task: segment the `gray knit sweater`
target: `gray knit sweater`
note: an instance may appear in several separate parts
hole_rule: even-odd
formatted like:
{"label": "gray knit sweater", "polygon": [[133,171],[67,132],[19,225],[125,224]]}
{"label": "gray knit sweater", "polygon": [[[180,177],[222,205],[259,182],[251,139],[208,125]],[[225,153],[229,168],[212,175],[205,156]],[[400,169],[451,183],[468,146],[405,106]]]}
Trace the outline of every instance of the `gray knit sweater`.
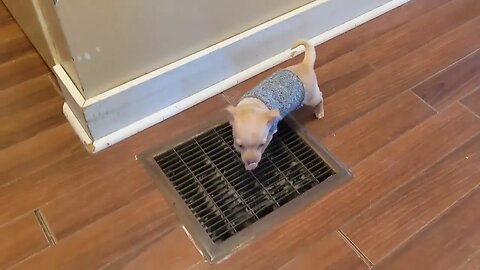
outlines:
{"label": "gray knit sweater", "polygon": [[[263,102],[269,110],[278,109],[279,112],[282,119],[289,113],[301,107],[305,96],[305,90],[302,82],[296,74],[289,70],[281,70],[276,72],[242,96],[241,101],[245,98],[255,98]],[[278,120],[272,124],[270,131],[271,135],[277,131]]]}

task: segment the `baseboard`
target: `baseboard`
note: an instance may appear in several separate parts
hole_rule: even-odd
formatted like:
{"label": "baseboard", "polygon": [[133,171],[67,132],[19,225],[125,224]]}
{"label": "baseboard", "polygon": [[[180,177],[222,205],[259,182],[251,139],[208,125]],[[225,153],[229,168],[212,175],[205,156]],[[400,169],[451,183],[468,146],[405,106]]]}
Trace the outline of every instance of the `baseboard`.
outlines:
{"label": "baseboard", "polygon": [[317,46],[355,27],[381,15],[409,1],[410,0],[370,0],[366,1],[350,0],[318,0],[199,52],[112,89],[86,101],[60,65],[54,67],[55,73],[66,98],[64,113],[89,152],[97,152],[187,109],[303,52],[301,47],[293,51],[288,49],[292,42],[299,37],[308,38]]}

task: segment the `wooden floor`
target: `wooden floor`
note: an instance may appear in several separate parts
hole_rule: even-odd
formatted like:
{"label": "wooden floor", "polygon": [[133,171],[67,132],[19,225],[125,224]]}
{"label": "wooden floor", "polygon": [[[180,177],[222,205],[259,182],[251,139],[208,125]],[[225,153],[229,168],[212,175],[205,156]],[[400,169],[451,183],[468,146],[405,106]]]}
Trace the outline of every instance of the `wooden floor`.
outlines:
{"label": "wooden floor", "polygon": [[0,269],[283,269],[480,269],[480,0],[413,0],[407,4],[318,47],[317,74],[326,97],[326,118],[318,122],[307,108],[294,115],[321,141],[352,169],[354,179],[297,214],[218,265],[212,266],[204,263],[159,192],[134,157],[138,153],[167,141],[217,113],[230,102],[235,103],[240,95],[272,71],[268,71],[230,90],[95,155],[87,154],[62,115],[62,102],[50,73],[4,7],[0,3]]}

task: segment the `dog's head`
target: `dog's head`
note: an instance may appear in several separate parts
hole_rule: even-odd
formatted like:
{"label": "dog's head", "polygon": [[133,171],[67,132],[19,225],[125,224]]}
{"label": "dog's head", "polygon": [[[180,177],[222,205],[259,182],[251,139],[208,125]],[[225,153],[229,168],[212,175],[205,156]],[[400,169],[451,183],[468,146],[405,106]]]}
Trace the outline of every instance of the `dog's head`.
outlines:
{"label": "dog's head", "polygon": [[261,159],[263,153],[269,142],[269,131],[272,123],[280,118],[279,110],[273,110],[267,111],[248,108],[230,106],[226,108],[230,124],[232,126],[234,141],[234,147],[241,155],[242,160],[244,163],[246,170],[252,170],[256,168]]}

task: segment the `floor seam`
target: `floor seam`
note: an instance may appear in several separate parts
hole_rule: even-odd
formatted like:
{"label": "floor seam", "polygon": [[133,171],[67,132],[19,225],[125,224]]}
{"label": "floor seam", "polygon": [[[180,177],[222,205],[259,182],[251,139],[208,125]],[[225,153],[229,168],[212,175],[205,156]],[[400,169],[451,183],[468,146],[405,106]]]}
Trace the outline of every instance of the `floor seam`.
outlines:
{"label": "floor seam", "polygon": [[479,115],[469,108],[469,107],[459,100],[455,102],[457,102],[457,103],[470,113],[474,115],[476,117],[480,119],[480,115]]}
{"label": "floor seam", "polygon": [[[423,173],[434,166],[439,163],[451,154],[465,145],[478,136],[480,136],[480,131],[467,138],[463,143],[462,143],[453,148],[448,152],[442,156],[437,160],[431,164],[418,171],[413,175],[405,179],[405,181],[395,187],[390,191],[386,193],[382,194],[383,195],[372,202],[371,201],[369,206],[363,208],[355,215],[345,221],[339,228],[343,228],[348,225],[352,223],[357,217],[362,215],[368,211],[372,207],[377,205],[388,198],[392,194],[404,186],[408,184]],[[472,189],[472,191],[478,188],[480,185]],[[341,231],[341,229],[338,230]]]}
{"label": "floor seam", "polygon": [[39,80],[41,76],[42,77],[52,72],[48,72],[48,73],[41,74],[25,80],[19,83],[6,88],[1,91],[5,91],[10,90],[14,89],[14,88],[30,82],[35,80]]}
{"label": "floor seam", "polygon": [[[474,20],[472,19],[461,24],[447,32],[431,40],[425,44],[411,51],[397,59],[377,69],[369,75],[356,82],[356,83],[365,79],[371,76],[377,72],[379,72],[392,65],[398,61],[402,58],[406,57],[423,48],[427,48],[430,44],[435,42],[438,39],[452,33],[458,28],[470,23]],[[443,68],[441,68],[436,72],[410,87],[404,90],[399,92],[397,95],[405,91],[414,89],[414,88],[428,80],[436,76],[447,69],[464,60],[480,50],[480,48],[477,48],[471,51],[467,51],[467,54],[454,61]],[[342,89],[342,90],[334,92],[331,96],[333,96],[341,92],[346,89],[355,84],[355,83],[347,87]],[[369,43],[362,45],[365,46]]]}
{"label": "floor seam", "polygon": [[[30,214],[30,211],[27,211],[13,218],[9,219],[2,223],[0,223],[0,230],[7,226],[12,224],[24,218]],[[1,222],[1,218],[0,220]]]}
{"label": "floor seam", "polygon": [[[478,90],[480,90],[480,84],[476,86],[468,92],[463,94],[463,95],[457,98],[456,101],[460,101],[460,102],[464,99],[472,95]],[[465,85],[476,79],[475,76],[474,76],[462,84],[461,83],[460,87]]]}
{"label": "floor seam", "polygon": [[414,240],[421,235],[421,233],[427,230],[443,217],[448,214],[462,202],[472,194],[480,190],[480,184],[479,184],[466,193],[449,206],[445,208],[442,212],[435,217],[427,224],[426,224],[408,238],[397,245],[380,260],[384,261],[391,257],[395,255],[396,252],[406,246],[409,242]]}
{"label": "floor seam", "polygon": [[38,223],[40,226],[45,237],[48,242],[50,247],[55,246],[57,242],[57,241],[51,229],[42,213],[40,209],[35,209],[34,212],[36,218]]}
{"label": "floor seam", "polygon": [[410,90],[406,90],[409,91],[411,93],[422,102],[434,112],[435,112],[437,115],[439,111],[430,104],[425,100],[418,95],[411,89],[408,89]]}
{"label": "floor seam", "polygon": [[[37,57],[41,58],[35,50],[33,50],[29,52],[24,54],[17,58],[12,59],[4,62],[0,63],[0,68],[2,68],[10,64],[18,62],[20,60],[25,58],[37,56]],[[49,69],[45,65],[45,67],[47,71],[39,75],[44,75],[50,73]],[[1,89],[3,90],[7,89],[13,86],[15,86],[14,85]],[[30,80],[30,77],[29,79],[26,80]],[[39,76],[34,76],[37,77]],[[34,78],[33,76],[32,78]],[[43,59],[42,60],[43,62]]]}
{"label": "floor seam", "polygon": [[462,269],[464,270],[466,265],[469,263],[472,258],[478,255],[480,255],[480,250],[476,250],[478,251],[472,253],[460,266],[455,269],[456,270],[462,270]]}
{"label": "floor seam", "polygon": [[[358,114],[357,117],[341,125],[334,130],[318,139],[321,141],[332,134],[333,134],[337,131],[345,127],[352,122],[359,118],[369,114],[378,108],[391,100],[395,99],[400,95],[408,91],[412,92],[416,95],[413,91],[414,88],[429,80],[433,78],[442,72],[457,64],[478,51],[480,51],[480,48],[478,48],[470,52],[464,56],[458,59],[444,67],[422,80],[409,87],[398,92],[387,98],[382,102],[369,110]],[[328,98],[329,98],[343,91],[349,87],[335,92],[324,101],[328,102]],[[356,82],[356,83],[365,79],[369,77],[376,72],[373,73],[366,77]],[[438,112],[438,111],[434,109],[434,112]],[[349,86],[355,85],[355,83],[351,85]],[[391,143],[390,141],[387,145]],[[377,151],[381,149],[380,147]],[[424,100],[420,98],[422,101]]]}
{"label": "floor seam", "polygon": [[[421,48],[426,47],[432,43],[439,38],[445,35],[454,31],[458,28],[476,19],[478,17],[473,17],[459,24],[453,28],[446,32],[442,32],[435,36],[430,40],[414,49],[397,59],[397,60],[403,57],[408,55],[417,50]],[[403,27],[411,21],[406,21],[394,29],[392,29],[389,31],[385,32],[373,39],[368,41],[367,43],[361,45],[354,50],[359,50],[367,48],[370,45],[375,41],[379,39],[390,32],[396,31],[399,27]],[[454,0],[451,0],[439,5],[432,9],[418,16],[416,19],[430,15],[436,12],[443,7],[447,6],[450,3]],[[382,69],[383,67],[388,66],[388,64],[383,66],[377,67],[375,63],[369,63],[378,70]]]}
{"label": "floor seam", "polygon": [[368,267],[368,268],[372,268],[374,265],[372,262],[366,255],[350,238],[340,229],[336,232],[339,236],[355,253]]}
{"label": "floor seam", "polygon": [[[78,143],[78,144],[68,146],[68,147],[72,147],[71,149],[71,153],[57,161],[55,161],[39,167],[20,177],[16,178],[14,178],[6,183],[0,184],[0,190],[9,186],[16,183],[16,182],[21,181],[30,177],[36,173],[62,162],[66,159],[73,157],[75,154],[79,153],[78,150],[82,150],[84,149],[82,145],[83,144]],[[68,124],[66,122],[62,122],[62,123],[56,126],[46,130],[42,131],[28,139],[32,139],[42,133],[46,132],[51,129],[56,128],[64,124]],[[8,146],[13,148],[17,145],[26,141],[22,141],[10,146]],[[2,150],[0,150],[0,154],[6,149],[8,149],[6,148]]]}
{"label": "floor seam", "polygon": [[[480,135],[480,131],[479,131],[471,135],[470,137],[466,138],[464,142],[459,144],[454,147],[448,152],[446,153],[433,163],[429,166],[426,167],[421,170],[420,170],[414,175],[409,178],[390,192],[383,195],[387,196],[402,186],[407,184],[410,180],[415,178],[421,174],[441,161],[454,152],[458,149],[459,149],[466,144],[476,137]],[[394,141],[398,140],[401,136],[400,137],[394,140]],[[381,148],[382,150],[385,146]],[[376,204],[379,200],[375,202]]]}

